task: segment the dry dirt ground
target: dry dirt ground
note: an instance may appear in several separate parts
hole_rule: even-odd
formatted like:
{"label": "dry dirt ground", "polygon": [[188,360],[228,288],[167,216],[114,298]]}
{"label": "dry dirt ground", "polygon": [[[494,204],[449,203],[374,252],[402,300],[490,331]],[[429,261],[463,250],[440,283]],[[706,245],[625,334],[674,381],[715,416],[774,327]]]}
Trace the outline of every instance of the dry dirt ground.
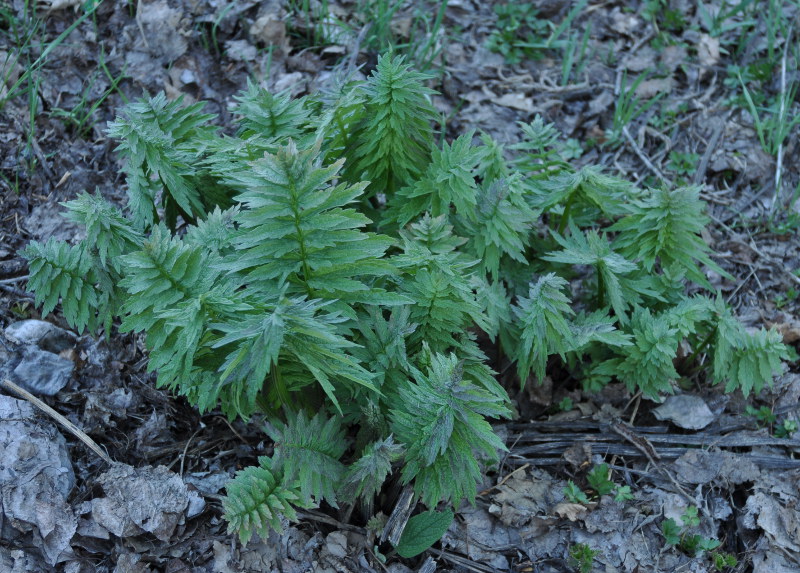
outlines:
{"label": "dry dirt ground", "polygon": [[[78,230],[59,217],[59,202],[93,189],[122,204],[125,184],[105,127],[125,102],[146,93],[200,99],[229,126],[232,97],[251,77],[271,90],[314,91],[343,57],[369,73],[378,53],[360,37],[359,2],[342,0],[326,4],[331,13],[351,26],[309,26],[287,1],[164,0],[116,2],[107,0],[41,59],[32,91],[5,100],[0,117],[0,369],[5,376],[24,363],[27,375],[64,387],[42,400],[92,438],[114,463],[108,463],[53,419],[6,389],[0,396],[0,572],[66,571],[71,572],[406,571],[435,566],[444,571],[579,571],[569,552],[584,543],[592,550],[585,571],[716,571],[711,550],[700,554],[666,543],[661,524],[670,517],[681,527],[681,541],[692,535],[721,542],[715,553],[732,553],[739,563],[727,571],[800,572],[800,481],[799,440],[775,435],[797,418],[800,384],[795,364],[788,364],[772,388],[749,400],[710,388],[691,388],[680,402],[659,406],[611,385],[597,395],[546,384],[513,396],[521,418],[502,429],[511,453],[486,479],[475,507],[463,506],[443,540],[418,559],[402,560],[357,521],[328,508],[307,512],[282,534],[241,546],[222,521],[220,501],[227,478],[271,449],[256,424],[230,423],[220,414],[199,415],[183,401],[156,389],[138,338],[115,333],[108,342],[69,334],[57,312],[45,318],[54,326],[20,322],[40,318],[26,289],[27,266],[18,253],[30,239],[74,239]],[[798,25],[771,37],[769,16],[779,9],[787,24],[797,23],[798,3],[655,0],[647,2],[588,1],[569,27],[586,46],[565,76],[564,50],[543,49],[513,65],[485,46],[500,19],[490,2],[452,0],[433,43],[435,103],[447,121],[449,136],[476,127],[507,143],[520,139],[517,123],[541,115],[558,127],[574,150],[577,165],[600,164],[641,184],[701,184],[713,221],[706,238],[736,281],[721,283],[722,292],[748,326],[777,326],[792,346],[799,340],[797,215],[791,202],[800,174],[797,128],[778,146],[763,145],[734,70],[760,72],[760,106],[769,107],[797,81]],[[25,44],[6,26],[0,51],[6,93],[57,37],[85,13],[79,0],[39,1],[35,36]],[[585,489],[589,467],[605,461],[616,484],[629,486],[634,499],[618,501],[611,494],[579,505],[564,498],[568,479]],[[395,14],[392,30],[415,46],[428,42],[414,25],[416,13],[435,17],[437,4],[407,3]],[[574,4],[563,0],[535,0],[539,21],[562,22]],[[624,111],[625,84],[644,74],[632,97],[632,117],[615,125],[615,110]],[[0,9],[17,18],[31,17],[30,3],[16,0]],[[777,419],[764,423],[744,413],[747,406],[771,408]],[[713,19],[736,5],[750,6],[744,15]],[[789,96],[783,124],[789,125],[799,103]],[[602,145],[615,132],[619,146]],[[776,202],[776,173],[783,189]],[[633,430],[612,423],[621,417]],[[686,510],[698,507],[696,523]]]}

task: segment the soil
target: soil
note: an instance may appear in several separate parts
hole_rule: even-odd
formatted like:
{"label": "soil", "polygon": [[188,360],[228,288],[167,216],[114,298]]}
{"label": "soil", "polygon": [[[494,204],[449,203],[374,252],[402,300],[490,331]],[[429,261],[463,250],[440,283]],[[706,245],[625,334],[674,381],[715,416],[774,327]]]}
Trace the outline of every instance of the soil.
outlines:
{"label": "soil", "polygon": [[[714,571],[712,551],[700,553],[666,543],[662,523],[669,518],[738,558],[734,571],[777,572],[800,571],[800,467],[798,438],[775,438],[775,428],[797,419],[800,379],[793,363],[757,398],[724,394],[720,388],[692,388],[680,396],[689,401],[658,404],[632,396],[616,384],[595,395],[547,382],[512,396],[521,418],[500,428],[510,453],[487,477],[475,506],[464,505],[443,540],[417,559],[402,559],[368,529],[360,514],[325,508],[300,513],[300,522],[244,547],[225,529],[220,501],[232,473],[272,451],[257,423],[230,422],[217,411],[201,416],[183,400],[155,388],[140,338],[115,332],[107,341],[71,335],[58,311],[42,318],[26,288],[27,264],[19,253],[30,240],[79,239],[81,231],[60,217],[62,202],[95,188],[108,199],[124,205],[125,182],[106,127],[126,102],[161,91],[189,102],[200,100],[230,128],[232,99],[251,79],[270,89],[299,95],[318,89],[341,60],[357,66],[365,76],[375,64],[378,48],[362,45],[357,1],[326,2],[331,13],[350,26],[309,27],[288,1],[143,0],[103,3],[43,58],[35,91],[6,100],[0,115],[0,360],[4,377],[20,365],[23,346],[39,357],[42,383],[54,391],[38,397],[102,447],[100,454],[7,387],[0,396],[0,571],[134,572],[333,571],[578,571],[569,551],[584,544],[595,550],[590,571]],[[790,193],[800,185],[797,127],[783,143],[779,160],[762,149],[756,122],[747,110],[731,68],[759,61],[766,49],[760,32],[739,51],[726,42],[737,30],[714,34],[706,20],[729,3],[589,1],[572,26],[588,32],[585,53],[564,83],[564,59],[551,49],[512,65],[486,45],[499,19],[492,2],[450,0],[434,43],[434,102],[445,118],[448,137],[476,128],[507,144],[520,140],[519,124],[540,115],[582,147],[576,165],[599,164],[642,185],[700,185],[711,220],[706,238],[720,265],[737,279],[715,282],[748,327],[779,327],[788,345],[800,341],[797,212]],[[2,30],[3,94],[47,46],[81,18],[87,6],[77,0],[38,1],[36,36],[17,65],[4,55],[22,49],[9,30]],[[574,504],[564,497],[568,479],[586,490],[591,467],[606,462],[616,484],[630,486],[632,501],[607,495]],[[602,145],[611,132],[621,84],[642,74],[635,96],[646,107],[626,125],[617,148]],[[419,11],[434,16],[438,6],[420,1],[404,3],[391,24],[402,37]],[[539,18],[561,23],[573,6],[567,0],[535,0]],[[680,25],[648,17],[646,10],[662,5],[681,15]],[[744,410],[768,406],[778,418],[765,426]],[[775,65],[764,95],[773,98],[785,90]],[[30,17],[29,1],[15,0],[1,10]],[[780,3],[788,21],[797,21],[797,3]],[[687,523],[689,506],[698,507],[698,524]],[[406,41],[421,46],[429,39],[421,34]],[[388,501],[378,509],[388,515],[394,507]],[[789,100],[790,119],[800,103]],[[777,173],[783,192],[775,194]]]}

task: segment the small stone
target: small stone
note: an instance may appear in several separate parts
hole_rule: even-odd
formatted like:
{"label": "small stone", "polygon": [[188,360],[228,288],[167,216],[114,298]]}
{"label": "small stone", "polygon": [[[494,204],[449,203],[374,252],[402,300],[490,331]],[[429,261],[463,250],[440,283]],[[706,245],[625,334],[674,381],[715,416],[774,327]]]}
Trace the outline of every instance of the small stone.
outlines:
{"label": "small stone", "polygon": [[17,344],[35,345],[43,349],[54,353],[58,353],[74,346],[75,342],[75,335],[48,322],[39,320],[30,319],[11,324],[5,330],[5,337],[10,341]]}
{"label": "small stone", "polygon": [[22,359],[13,372],[20,386],[34,394],[50,396],[54,395],[66,385],[70,379],[74,368],[74,363],[55,354],[41,349],[35,346],[25,346],[22,352]]}

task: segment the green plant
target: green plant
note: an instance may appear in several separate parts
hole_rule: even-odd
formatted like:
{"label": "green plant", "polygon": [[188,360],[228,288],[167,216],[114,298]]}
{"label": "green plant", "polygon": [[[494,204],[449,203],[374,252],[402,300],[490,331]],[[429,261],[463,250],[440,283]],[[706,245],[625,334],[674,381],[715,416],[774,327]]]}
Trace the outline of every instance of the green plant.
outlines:
{"label": "green plant", "polygon": [[667,164],[667,168],[679,175],[692,175],[695,171],[700,157],[697,153],[672,151],[669,155],[669,160]]}
{"label": "green plant", "polygon": [[534,4],[529,2],[497,4],[494,8],[497,18],[497,24],[487,40],[487,48],[503,55],[509,64],[519,64],[524,58],[539,59],[549,50],[564,50],[562,70],[562,80],[565,84],[569,77],[575,61],[581,62],[588,40],[587,29],[579,43],[577,34],[572,34],[566,39],[567,32],[574,20],[586,6],[588,0],[581,0],[570,11],[563,21],[558,25],[545,19],[538,18]]}
{"label": "green plant", "polygon": [[682,525],[679,525],[674,519],[670,518],[663,521],[661,525],[662,531],[667,545],[676,546],[685,553],[693,557],[696,557],[703,553],[710,552],[718,548],[722,544],[719,540],[705,537],[691,532],[692,529],[698,527],[700,523],[697,506],[688,506],[681,517]]}
{"label": "green plant", "polygon": [[647,77],[648,73],[641,73],[628,87],[627,82],[627,72],[624,72],[617,93],[617,98],[615,102],[612,124],[611,128],[606,132],[606,140],[605,145],[612,149],[620,146],[624,139],[624,134],[627,127],[634,119],[644,114],[660,100],[663,94],[659,94],[643,104],[635,93],[639,86]]}
{"label": "green plant", "polygon": [[[18,10],[16,5],[7,4],[0,8],[0,48],[5,55],[0,64],[0,112],[4,108],[7,102],[13,99],[23,97],[27,98],[28,118],[26,129],[27,140],[24,152],[19,156],[31,159],[22,159],[22,163],[30,170],[35,166],[35,156],[31,151],[35,136],[36,118],[40,112],[39,89],[42,71],[53,51],[66,40],[69,35],[85,21],[94,15],[101,1],[89,0],[82,5],[84,13],[79,17],[55,38],[48,38],[34,8],[27,2],[21,3]],[[19,185],[8,185],[16,190]]]}
{"label": "green plant", "polygon": [[397,545],[396,550],[403,557],[413,557],[426,550],[443,536],[454,519],[454,512],[447,510],[442,512],[434,511],[423,512],[410,518]]}
{"label": "green plant", "polygon": [[780,309],[785,306],[791,302],[796,300],[800,294],[795,288],[789,287],[785,293],[778,293],[775,297],[773,301],[776,307]]}
{"label": "green plant", "polygon": [[[615,493],[615,501],[622,502],[632,499],[634,499],[629,486],[620,486],[611,481],[610,476],[610,471],[608,465],[604,463],[593,467],[591,471],[587,474],[587,479],[589,486],[594,492],[592,499],[612,493]],[[590,498],[571,480],[569,480],[566,487],[563,488],[563,492],[566,499],[571,503],[589,504]]]}
{"label": "green plant", "polygon": [[733,555],[726,552],[712,552],[712,563],[717,571],[722,571],[728,568],[735,568],[738,564],[738,559]]}
{"label": "green plant", "polygon": [[760,427],[769,427],[773,425],[777,419],[771,408],[767,406],[763,406],[758,409],[748,405],[745,410],[746,415],[754,417]]}
{"label": "green plant", "polygon": [[[290,17],[288,23],[288,31],[305,48],[318,48],[333,44],[351,44],[357,37],[358,47],[362,50],[373,54],[389,52],[404,56],[414,63],[416,69],[426,71],[433,67],[434,62],[442,53],[442,36],[445,13],[447,6],[446,0],[430,0],[415,3],[411,8],[401,0],[360,0],[351,12],[346,16],[331,10],[327,1],[291,0],[287,7]],[[401,19],[408,22],[407,29],[396,25]],[[216,43],[215,28],[212,40]]]}
{"label": "green plant", "polygon": [[775,436],[779,438],[792,438],[793,434],[798,431],[798,422],[795,420],[785,419],[780,425],[775,428]]}
{"label": "green plant", "polygon": [[567,412],[573,409],[574,405],[573,400],[569,397],[564,397],[557,405],[557,409],[563,412]]}
{"label": "green plant", "polygon": [[[697,188],[645,190],[588,166],[576,171],[558,151],[556,131],[539,118],[522,127],[526,140],[507,151],[488,136],[468,134],[438,145],[426,76],[412,71],[400,56],[383,56],[368,81],[342,84],[330,92],[295,99],[249,86],[236,100],[237,133],[223,136],[200,103],[185,107],[160,95],[132,103],[110,127],[124,161],[128,187],[127,216],[98,196],[84,194],[64,204],[69,217],[87,227],[86,238],[77,244],[31,242],[25,250],[37,303],[48,313],[59,303],[70,326],[109,336],[114,327],[143,336],[159,386],[169,388],[205,412],[219,407],[228,418],[262,416],[275,453],[236,475],[223,505],[230,527],[244,541],[296,516],[292,507],[370,503],[391,475],[412,486],[418,502],[437,512],[475,498],[482,467],[496,462],[505,447],[489,422],[511,416],[510,399],[488,364],[487,349],[516,361],[519,382],[574,378],[595,389],[615,378],[649,397],[672,391],[671,381],[684,374],[748,394],[766,385],[788,354],[776,332],[744,330],[720,296],[686,295],[687,285],[710,288],[702,267],[718,270],[700,234],[706,221]],[[625,498],[631,492],[609,483],[607,465],[592,470],[593,488]],[[694,350],[686,360],[676,361],[680,344]],[[571,494],[583,504],[589,499],[572,484]],[[584,299],[572,299],[572,292],[594,292]]]}
{"label": "green plant", "polygon": [[588,544],[582,543],[576,543],[571,546],[569,550],[570,564],[574,567],[581,573],[590,573],[593,568],[593,561],[596,556],[601,553],[600,550],[594,550],[590,548]]}
{"label": "green plant", "polygon": [[587,504],[591,502],[583,491],[571,480],[569,480],[567,486],[563,488],[563,492],[568,502],[576,504]]}

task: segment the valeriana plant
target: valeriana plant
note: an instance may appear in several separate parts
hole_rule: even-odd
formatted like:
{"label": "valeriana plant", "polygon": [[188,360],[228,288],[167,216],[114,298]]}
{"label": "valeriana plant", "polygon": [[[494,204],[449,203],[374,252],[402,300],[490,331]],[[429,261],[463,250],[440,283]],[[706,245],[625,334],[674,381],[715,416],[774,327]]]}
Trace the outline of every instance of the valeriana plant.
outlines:
{"label": "valeriana plant", "polygon": [[[30,263],[30,287],[46,314],[60,301],[66,321],[77,330],[109,334],[118,318],[120,331],[144,335],[158,384],[184,396],[203,413],[219,406],[228,417],[262,415],[275,453],[237,474],[226,490],[225,517],[244,543],[297,516],[293,508],[361,502],[366,511],[390,475],[413,487],[418,499],[432,510],[474,500],[482,469],[506,450],[490,423],[512,416],[510,401],[485,355],[490,346],[516,363],[520,384],[575,376],[590,390],[616,379],[652,398],[673,391],[677,379],[688,375],[747,394],[768,384],[789,354],[775,332],[744,330],[719,295],[685,296],[688,284],[710,288],[704,269],[720,272],[700,234],[706,222],[697,188],[641,189],[592,167],[575,170],[557,154],[555,130],[540,119],[522,127],[523,141],[508,150],[487,135],[468,134],[438,145],[426,76],[413,72],[399,57],[385,56],[366,82],[340,83],[330,92],[299,98],[269,93],[252,84],[236,99],[237,134],[225,137],[198,103],[188,107],[161,95],[129,105],[110,129],[124,162],[129,200],[124,214],[96,195],[84,194],[65,204],[68,216],[86,226],[88,236],[77,245],[32,242],[24,252]],[[439,532],[450,510],[429,513]],[[689,360],[676,361],[679,345],[693,349]]]}

